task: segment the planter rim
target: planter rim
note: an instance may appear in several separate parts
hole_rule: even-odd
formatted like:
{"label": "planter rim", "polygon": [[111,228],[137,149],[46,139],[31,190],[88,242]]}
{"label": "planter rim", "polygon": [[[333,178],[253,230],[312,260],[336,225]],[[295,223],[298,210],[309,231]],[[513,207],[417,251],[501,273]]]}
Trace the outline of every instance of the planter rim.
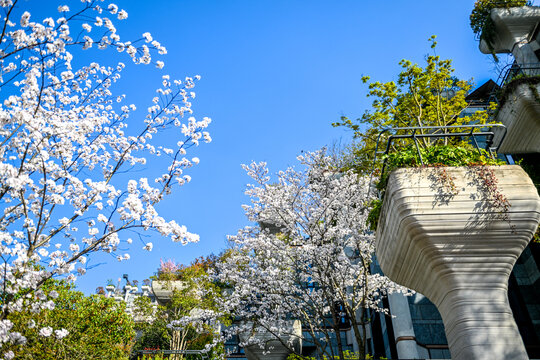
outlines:
{"label": "planter rim", "polygon": [[441,165],[441,166],[426,164],[425,166],[409,167],[402,167],[396,168],[391,171],[388,176],[388,180],[390,180],[390,176],[396,173],[424,171],[429,171],[435,169],[442,169],[454,171],[461,171],[470,169],[475,167],[484,166],[489,168],[504,169],[522,168],[518,165],[503,164],[501,165],[481,165],[459,166],[451,166]]}
{"label": "planter rim", "polygon": [[[493,52],[498,53],[506,53],[511,52],[514,45],[521,38],[526,37],[540,19],[540,7],[536,6],[520,6],[522,7],[496,8],[491,9],[490,16],[496,26],[498,33],[498,39],[494,41],[493,48]],[[482,38],[479,44],[480,51],[485,54],[491,54],[492,52],[486,41]],[[524,28],[532,27],[524,34]],[[508,25],[518,25],[513,27]],[[506,26],[505,23],[511,23]]]}

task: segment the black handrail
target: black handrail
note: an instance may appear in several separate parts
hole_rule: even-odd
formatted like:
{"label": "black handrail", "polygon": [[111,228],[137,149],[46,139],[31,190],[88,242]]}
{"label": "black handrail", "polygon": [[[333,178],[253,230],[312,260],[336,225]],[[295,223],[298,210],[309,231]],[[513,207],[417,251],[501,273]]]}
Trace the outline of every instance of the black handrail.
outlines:
{"label": "black handrail", "polygon": [[[480,154],[480,149],[476,137],[481,136],[489,137],[486,148],[491,157],[493,157],[493,152],[496,152],[506,136],[507,130],[503,124],[486,124],[482,125],[461,125],[439,126],[406,127],[388,128],[384,129],[378,134],[370,179],[368,194],[371,190],[371,185],[377,162],[377,154],[387,155],[390,150],[391,144],[394,139],[401,139],[406,138],[413,139],[417,150],[419,159],[422,165],[424,165],[422,157],[417,142],[417,138],[432,138],[461,137],[471,137],[475,146]],[[492,140],[495,134],[492,130],[494,128],[499,128],[503,129],[503,134],[497,146],[492,146]],[[379,146],[383,133],[396,132],[388,137],[385,152],[379,152]],[[445,131],[451,129],[471,129],[467,132],[459,132],[451,133]],[[386,165],[386,159],[384,159],[381,169],[380,177],[382,178]],[[428,133],[417,133],[418,130],[422,131],[426,130],[431,131]],[[410,132],[409,134],[396,134],[401,131]],[[489,131],[483,131],[481,130],[489,127]],[[476,129],[481,131],[475,132]],[[444,132],[437,132],[439,130]]]}
{"label": "black handrail", "polygon": [[159,354],[170,355],[175,354],[194,355],[198,355],[204,360],[204,359],[208,359],[208,357],[207,353],[201,350],[139,350],[138,352],[144,355]]}
{"label": "black handrail", "polygon": [[516,76],[521,74],[528,75],[524,72],[527,70],[539,70],[539,76],[540,74],[540,62],[532,63],[518,64],[514,62],[514,63],[506,65],[500,72],[496,82],[498,86],[502,88],[506,84],[510,81]]}

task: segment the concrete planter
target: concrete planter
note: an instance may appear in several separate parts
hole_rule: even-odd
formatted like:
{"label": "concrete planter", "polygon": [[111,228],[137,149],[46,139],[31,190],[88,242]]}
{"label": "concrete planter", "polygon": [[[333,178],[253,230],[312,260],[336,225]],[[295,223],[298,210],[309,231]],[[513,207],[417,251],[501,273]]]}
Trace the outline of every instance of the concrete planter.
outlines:
{"label": "concrete planter", "polygon": [[534,53],[534,49],[529,46],[529,38],[540,20],[540,7],[525,6],[505,9],[501,8],[492,9],[490,14],[496,29],[496,34],[492,44],[493,50],[491,50],[485,40],[481,40],[479,48],[482,53],[489,54],[493,51],[495,53],[513,53],[515,58],[519,64],[528,64],[539,62]]}
{"label": "concrete planter", "polygon": [[170,301],[172,297],[174,290],[183,290],[184,286],[183,282],[178,280],[157,280],[152,282],[152,291],[154,294],[158,303],[160,304],[164,304]]}
{"label": "concrete planter", "polygon": [[508,303],[507,292],[508,278],[517,259],[532,237],[540,220],[540,198],[531,180],[519,166],[490,167],[498,181],[496,192],[506,197],[510,207],[502,213],[493,201],[493,196],[485,192],[474,168],[461,167],[444,169],[453,180],[455,192],[449,193],[441,182],[440,169],[430,168],[418,168],[398,169],[390,175],[376,237],[377,257],[384,273],[394,281],[424,294],[437,306],[442,316],[451,353],[453,359],[528,359],[523,343]]}
{"label": "concrete planter", "polygon": [[147,296],[150,292],[151,291],[151,287],[148,285],[143,285],[142,284],[141,289],[143,293],[143,296]]}
{"label": "concrete planter", "polygon": [[[270,332],[264,331],[260,331],[255,333],[250,333],[244,332],[239,335],[241,341],[244,342],[253,337],[257,344],[249,345],[244,348],[245,353],[248,360],[285,360],[291,351],[278,340]],[[281,338],[283,342],[290,344],[289,346],[296,349],[296,351],[300,352],[302,347],[302,328],[301,323],[298,319],[294,321],[290,321],[290,325],[285,334]]]}
{"label": "concrete planter", "polygon": [[[540,83],[535,85],[523,84],[519,85],[508,96],[506,101],[498,112],[495,121],[503,123],[507,128],[507,134],[500,146],[498,151],[501,153],[511,154],[536,153],[540,153],[540,102],[536,95],[540,90]],[[500,134],[494,138],[495,144],[499,142]],[[531,87],[536,89],[535,93]]]}

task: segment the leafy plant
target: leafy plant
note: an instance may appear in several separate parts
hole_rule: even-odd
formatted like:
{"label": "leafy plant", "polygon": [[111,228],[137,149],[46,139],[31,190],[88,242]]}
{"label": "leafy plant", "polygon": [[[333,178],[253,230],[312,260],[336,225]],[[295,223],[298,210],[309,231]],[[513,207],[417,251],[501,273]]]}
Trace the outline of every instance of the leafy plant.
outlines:
{"label": "leafy plant", "polygon": [[[502,165],[506,163],[501,160],[491,158],[488,152],[483,149],[479,150],[463,142],[461,145],[438,145],[428,148],[420,149],[420,153],[423,161],[426,166],[436,166],[440,167],[449,166],[453,167],[464,166],[470,166],[471,164],[484,165]],[[378,187],[380,190],[386,188],[388,177],[393,169],[407,167],[419,167],[421,164],[417,149],[413,145],[396,152],[391,153],[386,156],[386,170],[379,182]]]}
{"label": "leafy plant", "polygon": [[[488,124],[488,111],[479,111],[469,116],[462,116],[462,111],[469,105],[465,99],[472,86],[471,81],[457,79],[453,74],[452,60],[442,59],[434,53],[426,57],[426,65],[422,67],[407,60],[403,60],[399,63],[403,69],[398,76],[397,82],[392,81],[385,83],[377,82],[369,83],[369,91],[367,96],[373,98],[372,111],[366,111],[360,119],[352,120],[343,116],[339,122],[331,124],[335,126],[343,126],[353,130],[355,138],[359,140],[352,151],[355,156],[355,162],[351,167],[362,173],[371,168],[373,156],[379,134],[384,129],[402,127],[418,127],[459,125],[468,124]],[[431,138],[423,137],[418,140],[418,146],[425,149],[437,145],[449,145],[455,143],[449,138]],[[403,139],[392,143],[391,150],[395,152],[412,144],[412,139]],[[446,133],[460,130],[459,128],[438,130],[426,129],[420,129],[416,134],[439,133]],[[434,52],[436,47],[435,35],[429,39]],[[388,135],[382,135],[379,147],[387,141]],[[369,82],[369,77],[363,77],[364,84]],[[397,136],[404,133],[398,131]]]}
{"label": "leafy plant", "polygon": [[[343,359],[346,360],[358,360],[362,359],[360,355],[358,353],[350,351],[346,350],[348,351],[344,351],[344,355]],[[287,360],[316,360],[316,358],[314,357],[310,357],[302,356],[295,354],[290,354],[287,358]],[[366,360],[371,360],[375,359],[372,355],[368,354],[365,357]],[[325,356],[323,356],[323,360],[329,360],[332,358]],[[339,359],[339,357],[334,355],[333,359]],[[386,359],[387,358],[381,357],[377,358],[381,360]]]}
{"label": "leafy plant", "polygon": [[[515,156],[516,163],[520,165],[524,170],[529,175],[537,189],[540,193],[540,154],[524,154]],[[540,244],[540,226],[539,226],[533,237],[533,241]]]}
{"label": "leafy plant", "polygon": [[[200,350],[211,345],[210,356],[217,356],[223,352],[223,345],[218,343],[214,327],[206,323],[195,314],[200,313],[219,312],[215,300],[221,296],[222,290],[217,282],[212,281],[208,275],[209,270],[214,267],[219,258],[214,255],[196,258],[189,266],[178,264],[173,260],[160,261],[160,266],[155,280],[164,281],[166,287],[176,281],[182,281],[182,287],[172,288],[172,295],[169,301],[155,310],[148,297],[140,297],[134,300],[134,313],[140,318],[153,320],[137,324],[137,330],[141,331],[142,335],[137,341],[134,347],[133,357],[138,356],[138,351],[147,349],[180,350]],[[229,323],[227,318],[224,316],[219,318],[220,323],[225,325]],[[172,355],[170,359],[186,359],[181,355]]]}
{"label": "leafy plant", "polygon": [[[454,194],[456,193],[455,185],[453,180],[445,170],[444,167],[453,167],[464,166],[482,169],[477,171],[478,176],[487,189],[493,190],[492,195],[497,202],[494,204],[500,204],[501,210],[504,214],[507,209],[504,199],[495,186],[496,181],[483,170],[486,165],[505,165],[504,161],[497,159],[491,158],[486,150],[481,149],[479,150],[465,143],[456,146],[450,145],[438,145],[428,148],[420,148],[420,153],[425,166],[439,168],[438,179],[440,185],[446,192]],[[422,167],[416,146],[409,146],[399,151],[386,155],[386,170],[378,182],[377,187],[384,196],[384,190],[387,185],[389,176],[392,171],[398,168],[415,167]],[[372,230],[376,229],[380,215],[382,204],[382,199],[377,202],[372,202],[373,206],[368,217],[368,222]]]}
{"label": "leafy plant", "polygon": [[[125,312],[125,303],[116,303],[113,299],[98,295],[86,296],[82,293],[74,290],[72,285],[63,281],[47,280],[42,287],[43,294],[57,296],[54,309],[35,313],[25,310],[9,314],[8,319],[14,324],[13,330],[22,333],[27,339],[25,347],[12,347],[16,359],[39,359],[43,360],[64,359],[126,359],[130,351],[132,340],[135,336],[133,319]],[[69,332],[63,336],[59,332],[64,329]]]}
{"label": "leafy plant", "polygon": [[370,205],[371,209],[368,215],[367,220],[368,225],[370,230],[376,230],[378,222],[382,208],[382,203],[383,205],[382,199],[376,199],[372,201]]}
{"label": "leafy plant", "polygon": [[507,83],[504,87],[497,92],[497,96],[499,105],[497,111],[509,100],[511,96],[514,92],[519,86],[524,84],[528,85],[536,101],[540,103],[540,95],[539,95],[536,87],[540,82],[540,76],[530,76],[526,74],[519,74],[519,75],[512,77],[511,81]]}

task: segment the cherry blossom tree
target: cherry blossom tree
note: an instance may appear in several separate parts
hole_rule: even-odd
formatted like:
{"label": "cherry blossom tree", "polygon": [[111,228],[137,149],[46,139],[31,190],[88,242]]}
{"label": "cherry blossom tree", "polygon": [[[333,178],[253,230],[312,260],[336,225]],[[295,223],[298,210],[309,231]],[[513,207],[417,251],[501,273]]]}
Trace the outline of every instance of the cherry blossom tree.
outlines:
{"label": "cherry blossom tree", "polygon": [[[246,227],[230,238],[232,249],[220,265],[218,279],[230,284],[233,290],[226,300],[227,309],[240,321],[231,331],[252,335],[262,332],[270,333],[291,351],[296,351],[292,345],[291,320],[300,320],[305,331],[310,332],[311,338],[302,340],[314,343],[320,356],[344,359],[345,347],[339,336],[343,320],[349,321],[360,349],[360,359],[365,357],[366,328],[370,311],[387,312],[381,305],[381,298],[391,292],[409,292],[385,277],[370,271],[374,250],[374,236],[367,230],[366,221],[372,196],[368,177],[340,171],[330,157],[320,151],[303,155],[297,158],[306,169],[300,171],[290,168],[277,174],[277,182],[271,183],[266,163],[254,163],[243,167],[256,184],[249,185],[246,194],[250,196],[252,204],[244,206],[248,218],[259,225]],[[244,345],[257,343],[257,336],[251,336]],[[337,341],[337,352],[328,345]]]}
{"label": "cherry blossom tree", "polygon": [[[11,311],[53,309],[55,300],[39,289],[48,278],[59,276],[71,280],[85,273],[88,256],[96,252],[110,253],[120,261],[129,259],[129,254],[117,253],[121,242],[132,243],[121,233],[151,230],[182,244],[199,240],[197,236],[173,220],[168,221],[158,214],[157,205],[174,187],[186,184],[191,180],[184,170],[199,163],[199,158],[187,156],[187,149],[202,142],[211,142],[210,136],[205,130],[211,121],[208,117],[198,120],[192,117],[191,100],[195,95],[192,90],[198,77],[173,80],[164,74],[156,95],[139,120],[131,115],[137,107],[125,102],[125,96],[112,91],[126,65],[120,62],[113,66],[105,66],[88,60],[98,49],[110,52],[109,60],[116,55],[138,64],[147,64],[162,68],[164,61],[153,61],[153,56],[166,54],[166,49],[148,33],[133,41],[124,41],[116,30],[115,21],[127,19],[128,13],[115,5],[96,0],[83,0],[78,10],[60,5],[57,18],[34,19],[24,8],[25,3],[17,0],[1,0],[0,67],[0,94],[3,100],[0,106],[0,344],[24,344],[25,338],[19,333],[11,331],[12,324],[7,317]],[[144,249],[151,251],[153,243],[143,243]],[[7,359],[13,357],[13,353],[7,352],[2,355]],[[154,163],[151,171],[146,167],[149,160]],[[162,166],[158,173],[153,173],[157,166]],[[131,178],[132,174],[147,175]]]}

